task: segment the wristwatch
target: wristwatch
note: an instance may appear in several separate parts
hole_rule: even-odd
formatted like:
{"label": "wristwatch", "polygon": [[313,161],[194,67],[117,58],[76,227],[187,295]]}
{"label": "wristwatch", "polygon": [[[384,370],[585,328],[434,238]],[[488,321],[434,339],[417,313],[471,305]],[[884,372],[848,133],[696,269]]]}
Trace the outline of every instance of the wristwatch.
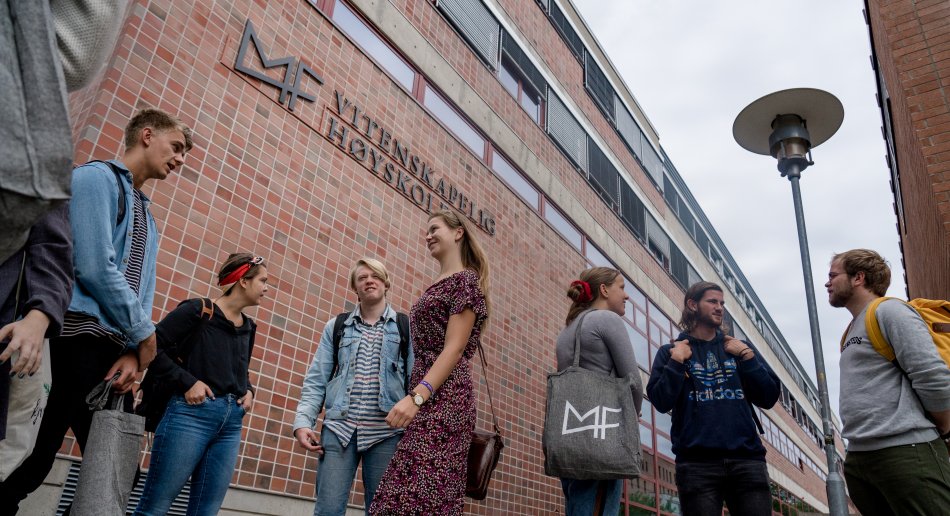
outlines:
{"label": "wristwatch", "polygon": [[417,407],[421,407],[425,401],[425,400],[422,395],[421,395],[414,391],[412,391],[409,395],[413,402]]}

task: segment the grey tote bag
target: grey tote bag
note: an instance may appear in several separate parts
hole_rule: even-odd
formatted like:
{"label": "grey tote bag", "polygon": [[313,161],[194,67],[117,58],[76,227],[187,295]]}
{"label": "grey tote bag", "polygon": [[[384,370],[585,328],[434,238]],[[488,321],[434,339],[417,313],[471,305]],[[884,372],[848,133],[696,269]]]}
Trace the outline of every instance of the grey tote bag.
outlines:
{"label": "grey tote bag", "polygon": [[575,334],[573,365],[561,371],[548,374],[545,421],[542,439],[546,474],[562,478],[596,480],[634,478],[639,476],[641,459],[638,416],[631,389],[633,380],[629,375],[621,378],[579,367],[581,327],[588,311],[579,316]]}
{"label": "grey tote bag", "polygon": [[91,410],[95,409],[80,470],[76,493],[70,513],[74,516],[125,515],[139,461],[144,432],[145,418],[124,410],[129,395],[112,395],[112,383],[119,377],[117,373],[112,379],[99,384],[86,398]]}

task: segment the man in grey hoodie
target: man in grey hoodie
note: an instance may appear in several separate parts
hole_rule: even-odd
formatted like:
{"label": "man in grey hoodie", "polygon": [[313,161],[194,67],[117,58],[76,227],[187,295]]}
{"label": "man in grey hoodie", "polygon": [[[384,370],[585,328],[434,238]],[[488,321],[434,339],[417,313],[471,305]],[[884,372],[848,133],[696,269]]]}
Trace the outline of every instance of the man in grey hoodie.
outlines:
{"label": "man in grey hoodie", "polygon": [[842,338],[840,364],[841,379],[840,412],[843,423],[843,436],[849,441],[844,471],[851,498],[862,514],[945,514],[950,506],[950,464],[946,442],[950,437],[950,370],[938,354],[926,324],[913,308],[899,300],[886,300],[877,307],[876,316],[881,331],[894,350],[896,359],[891,363],[872,347],[865,324],[866,309],[873,300],[884,296],[890,282],[890,269],[879,253],[864,249],[856,249],[835,255],[832,260],[826,286],[831,306],[848,308],[854,318]]}

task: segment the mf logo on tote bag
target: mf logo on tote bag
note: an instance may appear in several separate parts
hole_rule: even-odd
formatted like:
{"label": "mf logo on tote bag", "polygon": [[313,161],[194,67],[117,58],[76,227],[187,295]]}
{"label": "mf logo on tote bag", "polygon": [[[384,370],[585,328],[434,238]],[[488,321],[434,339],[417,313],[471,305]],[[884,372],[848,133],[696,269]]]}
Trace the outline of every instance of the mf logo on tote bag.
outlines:
{"label": "mf logo on tote bag", "polygon": [[[561,436],[588,430],[593,430],[593,438],[606,439],[606,430],[610,428],[618,428],[621,423],[608,423],[608,413],[622,413],[621,409],[602,406],[596,406],[582,416],[577,411],[570,401],[565,401],[565,405],[562,432]],[[593,416],[593,424],[571,428],[568,428],[571,413],[578,423],[583,423]]]}

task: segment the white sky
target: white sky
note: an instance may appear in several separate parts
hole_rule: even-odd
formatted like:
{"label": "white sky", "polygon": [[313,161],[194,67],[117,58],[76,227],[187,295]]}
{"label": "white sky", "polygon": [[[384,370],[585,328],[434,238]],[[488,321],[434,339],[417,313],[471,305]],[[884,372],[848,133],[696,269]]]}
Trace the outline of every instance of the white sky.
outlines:
{"label": "white sky", "polygon": [[779,175],[774,158],[748,153],[732,139],[732,123],[747,104],[769,93],[790,88],[809,87],[825,90],[841,99],[845,113],[843,125],[830,140],[812,151],[815,164],[804,172],[801,182],[831,405],[837,413],[839,388],[838,345],[841,334],[851,318],[846,310],[829,307],[824,286],[831,254],[860,246],[877,250],[891,263],[893,280],[888,295],[906,296],[880,118],[875,99],[875,80],[870,64],[870,43],[860,0],[739,0],[704,2],[677,0],[572,0],[657,131],[661,143],[805,369],[816,379],[790,183]]}

